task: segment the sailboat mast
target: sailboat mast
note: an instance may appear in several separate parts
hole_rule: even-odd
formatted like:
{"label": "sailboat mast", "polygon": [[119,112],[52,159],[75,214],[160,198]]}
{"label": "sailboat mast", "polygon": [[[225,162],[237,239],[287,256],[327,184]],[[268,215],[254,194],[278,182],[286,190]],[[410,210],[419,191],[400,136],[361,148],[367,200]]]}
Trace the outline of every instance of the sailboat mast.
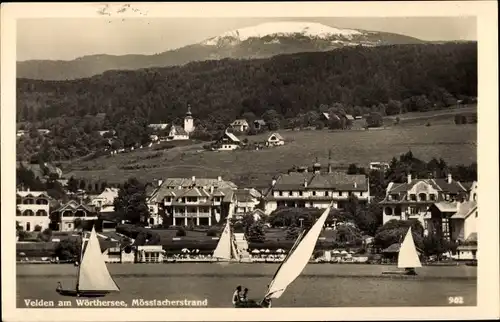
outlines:
{"label": "sailboat mast", "polygon": [[82,229],[81,244],[81,249],[78,266],[77,271],[76,292],[77,291],[78,293],[79,285],[80,273],[81,265],[83,257],[84,249],[84,233]]}

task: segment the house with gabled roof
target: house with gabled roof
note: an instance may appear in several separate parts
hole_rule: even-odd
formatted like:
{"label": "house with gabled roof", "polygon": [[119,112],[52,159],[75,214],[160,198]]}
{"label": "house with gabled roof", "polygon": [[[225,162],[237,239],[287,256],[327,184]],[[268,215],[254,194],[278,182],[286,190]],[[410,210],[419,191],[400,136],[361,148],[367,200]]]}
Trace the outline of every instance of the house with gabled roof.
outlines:
{"label": "house with gabled roof", "polygon": [[73,231],[75,228],[75,220],[79,219],[83,221],[98,220],[97,212],[92,206],[83,204],[78,202],[74,200],[69,201],[51,212],[52,225],[55,229],[53,230],[66,231]]}
{"label": "house with gabled roof", "polygon": [[189,140],[189,135],[185,130],[185,129],[179,126],[173,125],[172,125],[168,134],[167,138],[169,141],[178,140]]}
{"label": "house with gabled roof", "polygon": [[254,210],[256,206],[260,203],[262,196],[260,192],[253,188],[244,188],[235,190],[235,214],[243,214],[248,212]]}
{"label": "house with gabled roof", "polygon": [[249,125],[246,119],[237,119],[230,124],[230,125],[232,129],[236,131],[243,132],[247,131],[249,129]]}
{"label": "house with gabled roof", "polygon": [[272,181],[271,185],[264,197],[265,203],[265,213],[269,214],[280,207],[321,208],[327,208],[333,200],[333,208],[344,208],[350,196],[357,196],[359,203],[369,203],[370,199],[369,186],[369,182],[367,176],[358,174],[354,175],[350,175],[343,171],[331,171],[321,172],[321,165],[317,162],[313,168],[313,172],[291,172],[287,174],[282,174]]}
{"label": "house with gabled roof", "polygon": [[234,212],[234,198],[237,187],[233,182],[224,180],[220,177],[216,178],[197,178],[194,176],[191,178],[168,178],[162,181],[158,188],[151,192],[148,201],[149,205],[155,203],[158,208],[158,214],[165,213],[164,217],[159,215],[150,217],[150,225],[157,225],[164,224],[163,219],[167,217],[169,221],[168,225],[179,226],[191,225],[198,226],[210,226],[220,222],[226,217],[231,216]]}
{"label": "house with gabled roof", "polygon": [[[431,218],[431,214],[430,207],[434,205],[440,211],[444,213],[449,212],[456,212],[456,207],[453,203],[458,201],[465,200],[469,197],[468,188],[458,181],[454,180],[450,174],[446,179],[442,178],[432,179],[414,179],[409,173],[406,182],[400,183],[390,182],[386,189],[386,196],[380,203],[383,208],[383,222],[384,224],[390,220],[395,219],[401,220],[418,219],[424,228],[424,232],[428,233],[429,229],[428,225]],[[447,228],[449,217],[442,217]]]}
{"label": "house with gabled roof", "polygon": [[256,130],[260,130],[264,128],[267,124],[266,123],[263,119],[258,119],[258,120],[253,121],[254,127]]}
{"label": "house with gabled roof", "polygon": [[241,142],[234,134],[229,132],[226,130],[220,139],[216,141],[214,145],[216,150],[221,151],[227,151],[234,150],[239,148],[241,144]]}
{"label": "house with gabled roof", "polygon": [[266,143],[267,146],[280,146],[285,144],[285,140],[284,139],[279,133],[275,132],[270,135],[267,140]]}

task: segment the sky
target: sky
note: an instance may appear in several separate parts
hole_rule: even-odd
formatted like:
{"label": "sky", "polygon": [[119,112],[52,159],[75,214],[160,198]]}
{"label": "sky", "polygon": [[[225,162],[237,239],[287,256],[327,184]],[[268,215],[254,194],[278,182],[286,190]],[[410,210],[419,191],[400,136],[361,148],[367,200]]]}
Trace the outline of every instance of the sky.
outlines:
{"label": "sky", "polygon": [[281,21],[304,21],[321,23],[332,27],[391,32],[410,36],[425,40],[477,40],[476,17],[415,17],[407,18],[399,17],[377,18],[356,17],[280,18],[128,18],[124,19],[90,18],[42,18],[17,20],[17,61],[38,59],[57,60],[72,60],[83,56],[97,54],[123,55],[128,54],[154,54],[196,43],[215,36],[227,31],[251,26],[266,22]]}

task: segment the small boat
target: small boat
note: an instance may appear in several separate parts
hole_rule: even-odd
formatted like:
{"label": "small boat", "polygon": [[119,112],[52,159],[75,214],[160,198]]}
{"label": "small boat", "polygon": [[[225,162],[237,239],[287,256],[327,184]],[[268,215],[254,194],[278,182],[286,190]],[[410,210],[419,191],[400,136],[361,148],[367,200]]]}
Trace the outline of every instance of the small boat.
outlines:
{"label": "small boat", "polygon": [[410,227],[400,247],[398,255],[398,268],[402,268],[405,270],[391,271],[385,271],[381,274],[390,275],[417,275],[415,268],[422,267],[414,242],[411,230],[411,227]]}
{"label": "small boat", "polygon": [[477,260],[475,260],[473,261],[468,262],[467,261],[466,266],[476,266],[478,265]]}
{"label": "small boat", "polygon": [[263,299],[259,301],[249,300],[248,302],[236,304],[235,307],[244,308],[270,308],[272,299],[280,298],[286,289],[302,272],[309,262],[314,251],[315,246],[323,228],[325,222],[331,210],[332,204],[330,204],[311,228],[306,233],[304,229],[299,235],[291,249],[276,271],[273,278]]}
{"label": "small boat", "polygon": [[78,267],[77,280],[75,289],[63,289],[62,285],[59,281],[56,290],[60,295],[76,297],[102,297],[111,292],[118,292],[120,289],[111,276],[108,270],[101,251],[95,228],[93,227],[89,237],[85,238],[82,234],[82,246],[80,259]]}
{"label": "small boat", "polygon": [[239,262],[239,257],[237,253],[236,244],[232,232],[230,222],[229,217],[225,226],[218,243],[211,258],[215,258],[217,262],[228,263]]}

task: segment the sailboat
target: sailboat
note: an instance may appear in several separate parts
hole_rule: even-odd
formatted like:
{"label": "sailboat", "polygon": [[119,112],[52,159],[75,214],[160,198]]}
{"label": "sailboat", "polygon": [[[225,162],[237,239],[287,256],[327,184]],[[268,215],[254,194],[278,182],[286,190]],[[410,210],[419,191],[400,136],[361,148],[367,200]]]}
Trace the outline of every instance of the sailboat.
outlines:
{"label": "sailboat", "polygon": [[231,229],[229,217],[225,226],[218,243],[212,257],[216,259],[221,262],[235,262],[239,261],[236,247]]}
{"label": "sailboat", "polygon": [[302,272],[310,260],[316,244],[332,206],[332,204],[330,204],[311,228],[306,232],[303,230],[299,235],[287,256],[278,268],[263,298],[260,302],[251,301],[235,306],[238,307],[252,307],[271,308],[271,300],[279,298],[284,293],[287,288]]}
{"label": "sailboat", "polygon": [[101,297],[111,292],[116,292],[120,290],[119,288],[111,276],[108,270],[101,251],[95,228],[93,227],[88,239],[82,236],[82,247],[80,257],[80,265],[78,265],[77,283],[75,289],[63,289],[61,284],[59,281],[56,290],[59,294],[66,296],[87,297]]}
{"label": "sailboat", "polygon": [[397,267],[406,269],[403,271],[386,271],[381,274],[406,275],[417,275],[415,268],[422,267],[415,245],[410,227],[400,247],[398,255],[398,262]]}

